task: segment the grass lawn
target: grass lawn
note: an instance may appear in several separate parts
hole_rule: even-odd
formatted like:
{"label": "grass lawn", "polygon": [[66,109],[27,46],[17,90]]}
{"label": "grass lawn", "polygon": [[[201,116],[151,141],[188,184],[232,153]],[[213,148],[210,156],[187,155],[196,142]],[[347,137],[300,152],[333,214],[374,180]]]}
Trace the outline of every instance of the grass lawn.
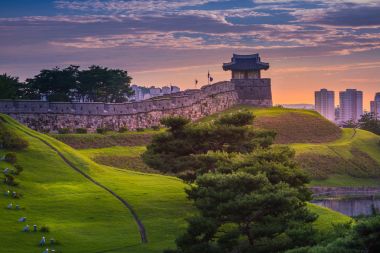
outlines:
{"label": "grass lawn", "polygon": [[274,143],[290,145],[296,152],[296,159],[300,164],[302,168],[306,170],[312,179],[311,185],[316,186],[380,186],[380,137],[367,131],[350,129],[340,129],[334,124],[325,119],[315,111],[308,110],[277,108],[279,107],[267,108],[256,108],[248,106],[239,106],[204,118],[199,121],[206,123],[216,119],[221,115],[234,112],[243,109],[251,111],[256,117],[253,126],[259,128],[274,130],[278,134]]}
{"label": "grass lawn", "polygon": [[[90,159],[93,155],[120,153],[133,157],[143,152],[144,147],[117,147],[99,150],[95,149],[79,151],[49,136],[28,129],[7,116],[3,116],[6,121],[5,125],[27,140],[30,144],[26,151],[17,152],[19,163],[24,167],[24,171],[16,178],[20,185],[10,189],[21,193],[23,197],[17,200],[11,199],[1,194],[0,199],[0,232],[1,241],[0,252],[32,252],[43,252],[38,243],[43,233],[25,233],[21,232],[24,225],[16,221],[21,217],[27,217],[27,224],[48,225],[51,231],[46,235],[47,239],[54,238],[60,243],[55,248],[64,252],[86,252],[90,253],[111,252],[145,253],[162,252],[163,249],[173,247],[175,238],[184,231],[186,225],[185,218],[195,213],[191,203],[187,200],[183,190],[185,186],[179,179],[167,176],[143,173],[99,165]],[[76,166],[96,180],[111,189],[130,203],[146,227],[149,244],[141,244],[137,227],[128,209],[119,202],[115,197],[89,181],[71,168],[51,149],[41,141],[24,133],[24,131],[35,135],[51,144]],[[315,226],[322,231],[328,230],[333,222],[347,221],[348,217],[310,204],[311,209],[320,215]],[[5,208],[10,201],[21,206],[22,210],[9,210]],[[9,188],[0,183],[0,190],[3,192]],[[0,162],[0,169],[9,166],[3,162]],[[6,152],[1,149],[2,155]]]}

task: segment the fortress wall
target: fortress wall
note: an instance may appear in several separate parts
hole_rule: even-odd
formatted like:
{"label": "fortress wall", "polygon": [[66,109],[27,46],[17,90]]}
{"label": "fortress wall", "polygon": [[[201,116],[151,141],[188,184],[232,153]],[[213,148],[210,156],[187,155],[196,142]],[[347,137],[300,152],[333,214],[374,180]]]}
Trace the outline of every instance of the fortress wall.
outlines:
{"label": "fortress wall", "polygon": [[122,127],[126,127],[132,130],[138,128],[144,128],[159,124],[160,119],[165,116],[178,115],[184,116],[192,120],[196,120],[202,117],[230,108],[238,103],[238,97],[235,91],[234,84],[230,82],[223,82],[203,87],[199,90],[188,90],[174,94],[143,101],[114,104],[100,103],[77,103],[34,101],[14,101],[6,100],[0,101],[0,112],[8,114],[22,123],[38,131],[51,132],[55,132],[62,128],[69,128],[73,130],[77,128],[86,128],[91,132],[95,132],[97,128],[105,127],[113,130],[117,130]]}

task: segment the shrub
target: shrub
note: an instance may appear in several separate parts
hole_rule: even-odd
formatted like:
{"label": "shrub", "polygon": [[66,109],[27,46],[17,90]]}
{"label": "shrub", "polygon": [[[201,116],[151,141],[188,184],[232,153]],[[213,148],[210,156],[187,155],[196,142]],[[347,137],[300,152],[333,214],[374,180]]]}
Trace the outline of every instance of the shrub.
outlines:
{"label": "shrub", "polygon": [[96,132],[100,134],[104,134],[107,133],[107,129],[105,128],[98,128],[97,127]]}
{"label": "shrub", "polygon": [[40,231],[46,233],[50,232],[50,230],[48,226],[47,225],[43,225],[42,227],[41,225]]}
{"label": "shrub", "polygon": [[18,184],[19,183],[15,182],[15,180],[13,176],[9,175],[5,175],[4,182],[6,184],[10,186],[17,186]]}
{"label": "shrub", "polygon": [[87,129],[85,128],[76,128],[75,131],[76,133],[81,134],[86,134],[87,133]]}
{"label": "shrub", "polygon": [[4,126],[2,122],[0,122],[0,148],[3,148],[13,150],[22,150],[28,147],[29,143],[24,139],[19,136],[15,133],[10,131]]}
{"label": "shrub", "polygon": [[160,126],[158,125],[154,125],[150,127],[152,128],[152,129],[156,131],[160,130]]}
{"label": "shrub", "polygon": [[18,175],[23,171],[23,167],[21,165],[17,164],[14,165],[14,166],[16,170],[16,173],[14,174]]}
{"label": "shrub", "polygon": [[142,128],[136,128],[136,131],[138,132],[142,132],[146,129]]}
{"label": "shrub", "polygon": [[58,133],[61,134],[66,134],[70,133],[70,129],[68,128],[60,128],[59,130],[58,128]]}
{"label": "shrub", "polygon": [[15,153],[11,152],[12,153],[7,153],[5,156],[4,160],[7,162],[11,164],[15,164],[17,160],[17,157]]}
{"label": "shrub", "polygon": [[126,127],[122,127],[118,129],[120,130],[117,132],[122,133],[127,132],[129,129]]}

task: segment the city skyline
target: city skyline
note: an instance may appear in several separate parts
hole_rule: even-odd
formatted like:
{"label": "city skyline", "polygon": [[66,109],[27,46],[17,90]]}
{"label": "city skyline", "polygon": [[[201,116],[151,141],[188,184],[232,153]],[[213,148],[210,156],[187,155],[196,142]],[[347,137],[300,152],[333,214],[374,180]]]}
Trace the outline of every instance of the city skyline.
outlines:
{"label": "city skyline", "polygon": [[380,2],[373,0],[335,0],[331,1],[313,0],[273,0],[269,1],[257,0],[209,0],[169,1],[165,0],[137,1],[106,0],[102,1],[74,1],[64,0],[50,1],[4,0],[0,12],[0,72],[20,76],[21,80],[36,75],[40,69],[77,64],[85,67],[92,64],[98,64],[113,68],[126,69],[133,78],[133,83],[162,86],[174,83],[183,89],[194,88],[194,79],[199,80],[198,87],[207,84],[207,74],[209,70],[215,82],[230,79],[230,75],[222,70],[221,63],[227,62],[232,53],[250,54],[259,52],[271,64],[271,68],[262,74],[272,79],[273,98],[275,104],[312,103],[314,99],[313,92],[323,87],[336,91],[352,88],[364,91],[364,107],[367,111],[374,94],[380,90],[380,17]]}

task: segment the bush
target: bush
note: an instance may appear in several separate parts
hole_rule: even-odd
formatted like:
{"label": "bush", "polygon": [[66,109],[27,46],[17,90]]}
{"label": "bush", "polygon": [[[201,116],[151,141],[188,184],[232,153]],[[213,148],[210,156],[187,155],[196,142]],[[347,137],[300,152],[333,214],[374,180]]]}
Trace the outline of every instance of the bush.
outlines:
{"label": "bush", "polygon": [[58,128],[58,133],[61,134],[66,134],[70,133],[70,129],[68,128],[60,128],[59,130]]}
{"label": "bush", "polygon": [[138,132],[142,132],[146,129],[142,128],[136,128],[136,131]]}
{"label": "bush", "polygon": [[12,153],[7,153],[5,156],[4,160],[7,162],[11,164],[15,164],[17,160],[17,157],[15,153],[11,152]]}
{"label": "bush", "polygon": [[48,226],[47,225],[43,225],[40,229],[40,231],[46,233],[50,232],[50,230]]}
{"label": "bush", "polygon": [[4,182],[6,184],[10,186],[16,186],[19,184],[15,182],[15,178],[13,176],[9,175],[5,175]]}
{"label": "bush", "polygon": [[105,128],[98,128],[97,127],[96,132],[100,134],[104,134],[107,133],[108,130]]}
{"label": "bush", "polygon": [[121,133],[127,132],[129,129],[126,127],[121,127],[118,132]]}
{"label": "bush", "polygon": [[150,127],[152,128],[152,129],[156,131],[160,130],[160,126],[158,125],[154,125]]}
{"label": "bush", "polygon": [[1,121],[0,122],[0,148],[3,148],[13,150],[22,150],[28,147],[29,143],[24,139],[20,137],[15,133],[10,131],[5,127]]}
{"label": "bush", "polygon": [[14,174],[18,175],[23,171],[23,167],[21,165],[17,164],[14,165],[14,166],[16,170],[16,173]]}
{"label": "bush", "polygon": [[87,133],[87,129],[85,128],[76,128],[75,131],[76,133],[81,134],[86,134]]}

